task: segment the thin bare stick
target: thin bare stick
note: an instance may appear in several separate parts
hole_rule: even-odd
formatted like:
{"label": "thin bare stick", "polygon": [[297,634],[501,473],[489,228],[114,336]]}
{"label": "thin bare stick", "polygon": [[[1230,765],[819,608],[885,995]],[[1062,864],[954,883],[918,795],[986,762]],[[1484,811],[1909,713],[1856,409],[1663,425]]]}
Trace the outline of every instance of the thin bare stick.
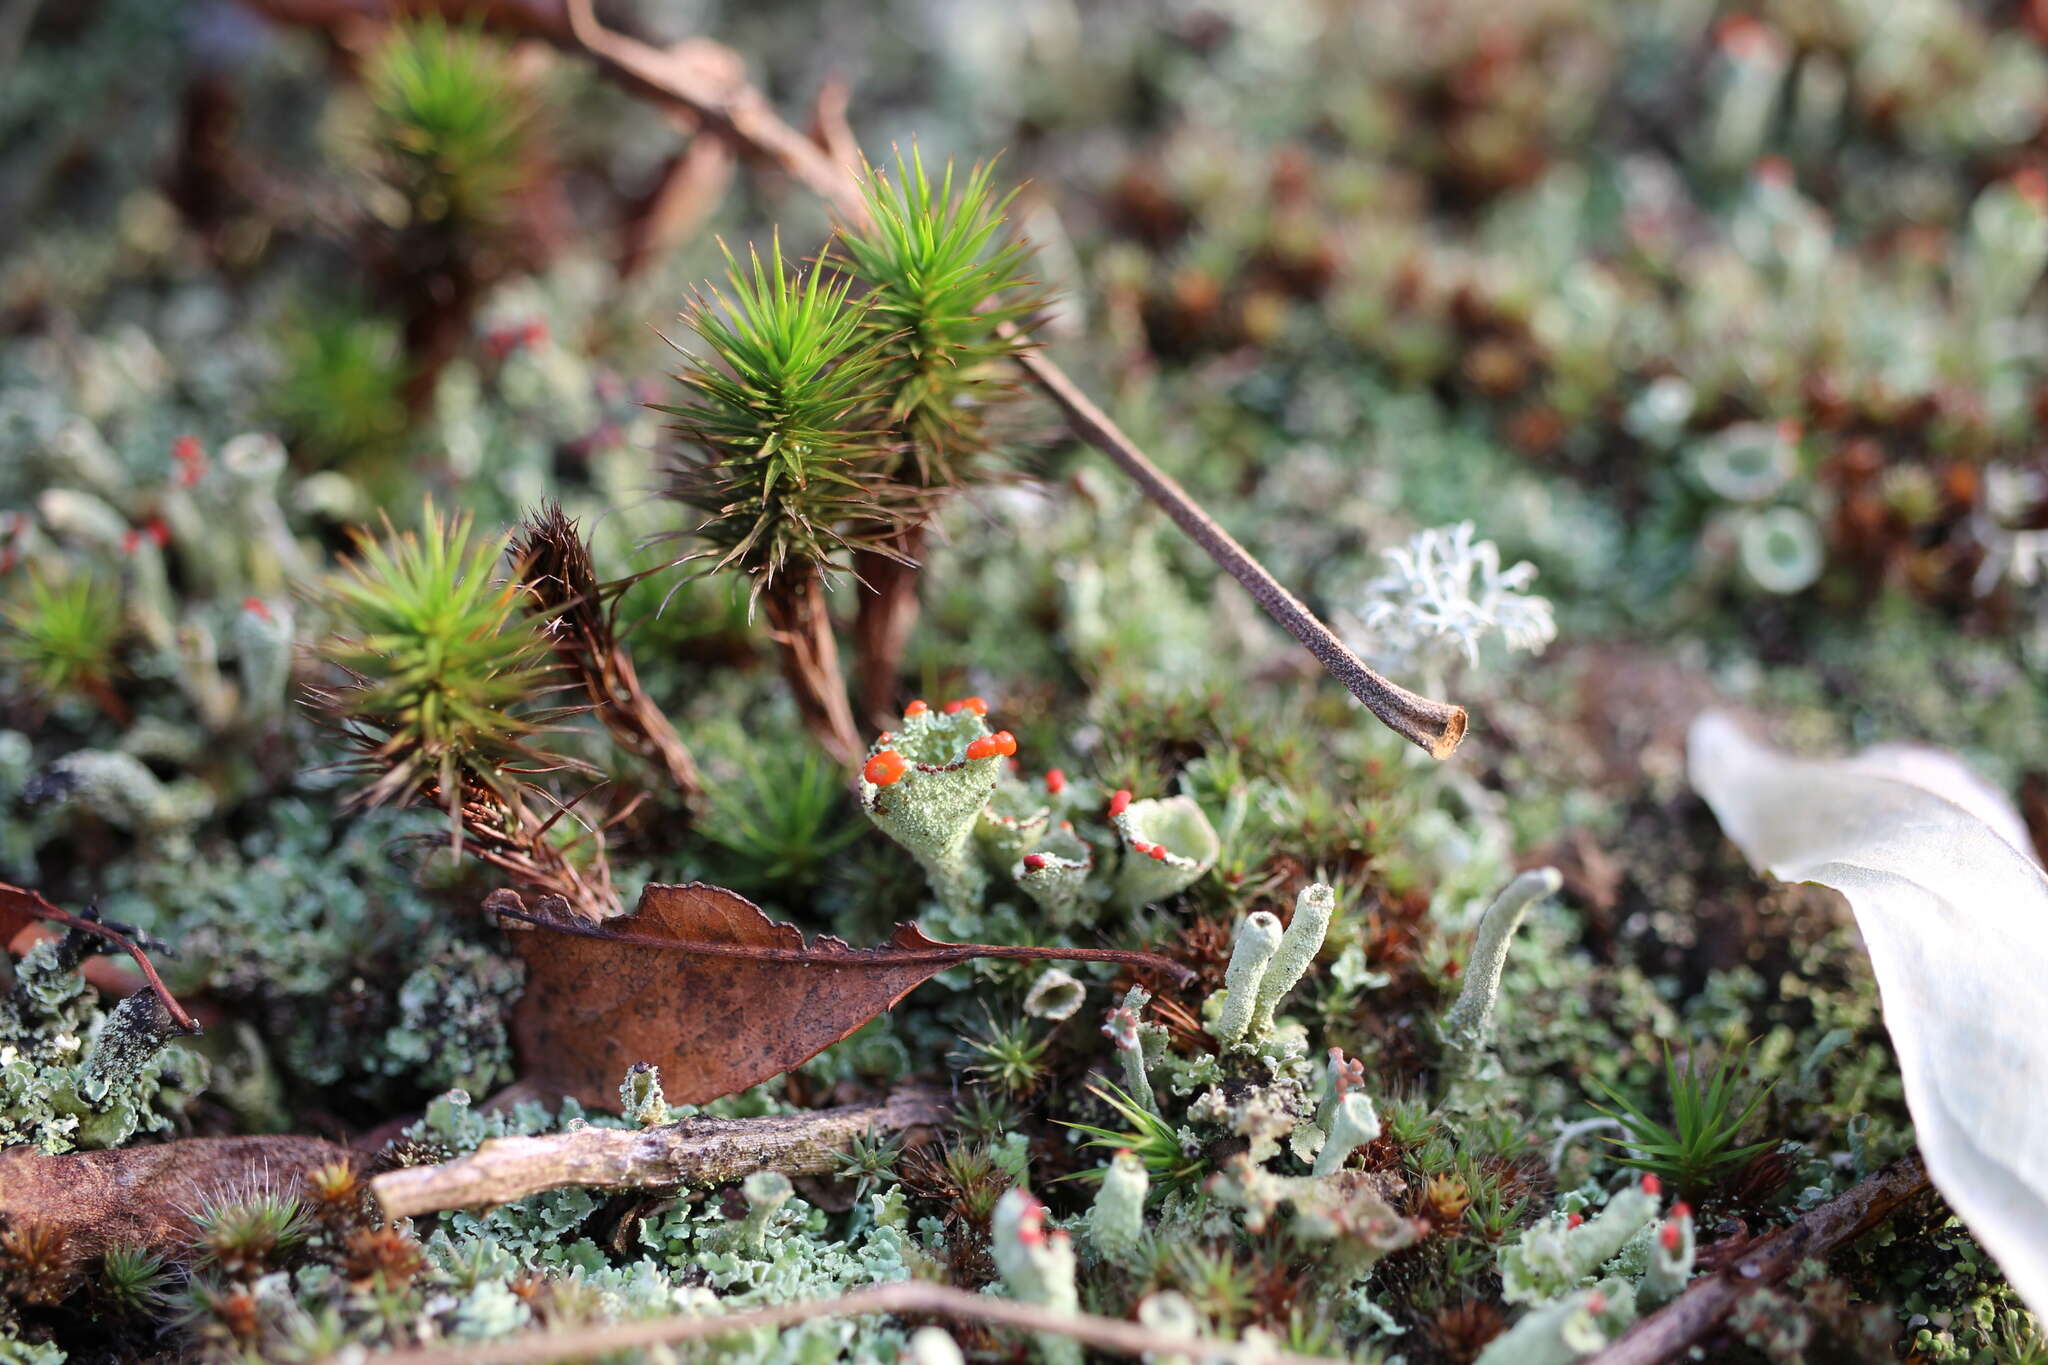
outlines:
{"label": "thin bare stick", "polygon": [[1708,1336],[1746,1296],[1761,1287],[1781,1281],[1807,1259],[1823,1257],[1878,1225],[1901,1205],[1930,1188],[1925,1168],[1917,1155],[1896,1162],[1809,1213],[1790,1226],[1761,1239],[1727,1267],[1694,1282],[1672,1302],[1634,1324],[1624,1335],[1581,1365],[1653,1365],[1679,1359]]}
{"label": "thin bare stick", "polygon": [[[1016,359],[1029,378],[1061,408],[1073,433],[1111,459],[1274,618],[1386,726],[1440,760],[1455,751],[1467,730],[1464,708],[1422,696],[1393,683],[1372,669],[1196,503],[1178,483],[1155,465],[1065,373],[1039,350],[1025,350]],[[711,122],[741,138],[828,201],[850,226],[865,225],[867,215],[853,166],[845,164],[846,149],[830,154],[780,120],[751,86],[744,94],[728,88],[722,106],[698,111]],[[663,65],[634,50],[646,46],[604,30],[591,12],[591,0],[566,0],[573,32],[596,57],[616,63],[646,84],[660,86],[666,73]],[[670,85],[670,96],[695,106],[693,91]]]}
{"label": "thin bare stick", "polygon": [[372,1356],[383,1365],[530,1365],[573,1357],[593,1358],[611,1353],[766,1329],[773,1330],[823,1318],[901,1314],[931,1315],[958,1321],[982,1322],[1071,1338],[1100,1350],[1134,1356],[1181,1357],[1243,1365],[1343,1365],[1342,1361],[1242,1343],[1161,1333],[1131,1322],[1083,1313],[1067,1315],[1011,1300],[922,1281],[905,1281],[858,1290],[839,1298],[788,1303],[712,1317],[683,1316],[602,1327],[537,1332],[492,1343],[411,1349]]}
{"label": "thin bare stick", "polygon": [[730,141],[713,134],[693,135],[664,171],[658,186],[625,225],[619,270],[621,281],[630,280],[680,242],[694,235],[707,221],[724,196],[732,178],[733,158]]}
{"label": "thin bare stick", "polygon": [[658,1189],[722,1184],[765,1169],[792,1175],[822,1174],[835,1168],[835,1156],[868,1131],[895,1132],[938,1123],[952,1110],[945,1091],[915,1086],[895,1091],[884,1103],[737,1120],[698,1117],[643,1129],[584,1128],[573,1132],[486,1140],[474,1153],[448,1162],[385,1172],[369,1183],[387,1218],[396,1219],[449,1210],[499,1205],[547,1190],[569,1187]]}
{"label": "thin bare stick", "polygon": [[1385,725],[1440,760],[1455,751],[1467,730],[1467,716],[1464,708],[1425,697],[1397,685],[1370,668],[1185,492],[1176,481],[1154,464],[1070,378],[1038,350],[1023,351],[1015,361],[1063,411],[1073,432],[1113,461],[1276,620]]}
{"label": "thin bare stick", "polygon": [[[591,0],[497,0],[486,19],[584,50],[609,77],[695,115],[706,130],[731,139],[821,196],[847,226],[858,229],[869,221],[855,170],[841,162],[847,150],[829,151],[782,119],[759,90],[746,80],[743,67],[729,50],[700,40],[664,50],[605,28],[595,17]],[[1465,709],[1405,690],[1370,668],[1142,452],[1048,357],[1032,350],[1017,358],[1027,377],[1061,408],[1074,435],[1110,458],[1274,618],[1386,725],[1440,760],[1455,751],[1468,728]],[[299,15],[325,7],[358,12],[390,5],[392,0],[247,0],[272,15]],[[452,0],[430,0],[444,11],[462,9]]]}
{"label": "thin bare stick", "polygon": [[197,1035],[203,1032],[199,1024],[175,999],[140,946],[126,936],[102,923],[59,908],[34,891],[0,882],[0,915],[10,920],[14,918],[52,920],[99,937],[131,956],[138,966],[148,987],[157,997],[171,1020],[183,1034]]}

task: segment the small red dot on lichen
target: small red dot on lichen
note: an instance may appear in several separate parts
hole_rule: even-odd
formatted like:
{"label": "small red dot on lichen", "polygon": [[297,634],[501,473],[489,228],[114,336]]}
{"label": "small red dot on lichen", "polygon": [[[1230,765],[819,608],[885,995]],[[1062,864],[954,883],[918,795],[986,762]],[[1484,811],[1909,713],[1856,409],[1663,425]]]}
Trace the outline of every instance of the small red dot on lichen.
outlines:
{"label": "small red dot on lichen", "polygon": [[1056,795],[1064,791],[1066,784],[1066,778],[1064,772],[1060,769],[1055,768],[1047,771],[1044,778],[1045,786],[1049,793]]}
{"label": "small red dot on lichen", "polygon": [[1659,1233],[1662,1245],[1667,1252],[1675,1254],[1679,1249],[1682,1238],[1681,1230],[1678,1224],[1674,1222],[1666,1222]]}
{"label": "small red dot on lichen", "polygon": [[966,748],[965,755],[968,760],[979,760],[997,756],[1001,751],[1000,746],[995,736],[986,736],[970,742]]}
{"label": "small red dot on lichen", "polygon": [[1108,809],[1108,813],[1111,818],[1122,813],[1130,805],[1133,798],[1129,790],[1121,789],[1112,794]]}
{"label": "small red dot on lichen", "polygon": [[252,595],[244,598],[242,605],[244,611],[250,612],[267,623],[273,621],[273,616],[266,604],[258,597]]}
{"label": "small red dot on lichen", "polygon": [[1584,1221],[1583,1215],[1577,1212],[1573,1212],[1567,1215],[1566,1226],[1569,1229],[1574,1229],[1582,1225]]}
{"label": "small red dot on lichen", "polygon": [[1692,1214],[1689,1204],[1683,1201],[1673,1203],[1668,1215],[1674,1220],[1689,1218]]}
{"label": "small red dot on lichen", "polygon": [[1156,860],[1163,860],[1168,856],[1168,852],[1162,845],[1154,844],[1147,849],[1148,856]]}
{"label": "small red dot on lichen", "polygon": [[922,698],[910,702],[905,708],[903,714],[906,719],[912,718],[925,714],[929,709],[928,705]]}
{"label": "small red dot on lichen", "polygon": [[1026,869],[1030,871],[1042,870],[1048,863],[1048,858],[1042,854],[1033,853],[1025,855],[1022,861]]}
{"label": "small red dot on lichen", "polygon": [[1656,1174],[1646,1174],[1641,1181],[1641,1188],[1644,1193],[1653,1197],[1661,1196],[1662,1191],[1661,1180]]}

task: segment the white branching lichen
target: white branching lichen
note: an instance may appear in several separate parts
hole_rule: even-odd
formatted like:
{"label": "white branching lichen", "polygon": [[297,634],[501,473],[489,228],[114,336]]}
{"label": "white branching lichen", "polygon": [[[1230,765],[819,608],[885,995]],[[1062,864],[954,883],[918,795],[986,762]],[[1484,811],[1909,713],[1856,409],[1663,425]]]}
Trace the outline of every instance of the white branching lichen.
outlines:
{"label": "white branching lichen", "polygon": [[1420,531],[1407,545],[1384,552],[1392,568],[1365,585],[1363,602],[1353,617],[1355,644],[1363,653],[1395,665],[1441,669],[1462,656],[1466,664],[1478,664],[1482,640],[1497,633],[1509,651],[1538,653],[1557,635],[1550,601],[1527,592],[1538,571],[1525,560],[1503,569],[1495,543],[1475,540],[1473,522]]}

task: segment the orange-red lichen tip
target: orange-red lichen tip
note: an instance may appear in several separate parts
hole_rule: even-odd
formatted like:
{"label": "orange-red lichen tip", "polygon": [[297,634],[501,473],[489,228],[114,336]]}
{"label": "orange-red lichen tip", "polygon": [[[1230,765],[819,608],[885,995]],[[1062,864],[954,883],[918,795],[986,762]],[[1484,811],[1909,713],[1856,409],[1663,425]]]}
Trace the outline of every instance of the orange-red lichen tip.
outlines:
{"label": "orange-red lichen tip", "polygon": [[862,775],[870,783],[877,786],[888,786],[901,779],[907,771],[907,765],[900,755],[893,750],[882,750],[869,758],[863,766]]}

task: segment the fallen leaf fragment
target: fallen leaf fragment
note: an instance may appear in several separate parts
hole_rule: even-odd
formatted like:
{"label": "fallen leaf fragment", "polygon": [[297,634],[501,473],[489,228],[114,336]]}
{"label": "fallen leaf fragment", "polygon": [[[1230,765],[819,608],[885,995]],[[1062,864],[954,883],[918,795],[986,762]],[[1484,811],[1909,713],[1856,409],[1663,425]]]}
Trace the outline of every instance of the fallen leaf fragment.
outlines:
{"label": "fallen leaf fragment", "polygon": [[1114,950],[940,943],[913,924],[899,924],[887,945],[860,949],[826,935],[807,945],[797,927],[772,921],[746,898],[716,886],[648,884],[635,914],[596,924],[567,915],[529,912],[510,893],[495,893],[486,907],[543,931],[512,935],[528,966],[528,982],[513,1023],[527,1077],[593,1107],[615,1108],[619,1082],[631,1064],[644,1061],[659,1066],[669,1103],[695,1104],[730,1094],[790,1069],[847,1036],[945,968],[979,957],[1120,962],[1188,979],[1187,969],[1155,955]]}
{"label": "fallen leaf fragment", "polygon": [[255,1136],[227,1138],[204,1138],[51,1156],[23,1146],[0,1151],[0,1226],[40,1223],[59,1232],[66,1254],[84,1262],[114,1247],[140,1247],[157,1252],[175,1252],[188,1244],[194,1214],[211,1202],[240,1199],[259,1192],[290,1192],[308,1169],[348,1157],[347,1149],[321,1139],[299,1136]]}
{"label": "fallen leaf fragment", "polygon": [[1752,864],[1785,881],[1813,881],[1845,895],[1868,947],[1921,1148],[1932,1181],[2036,1313],[2048,1312],[2048,995],[2048,877],[2014,840],[2021,826],[2000,798],[1954,758],[1924,750],[1876,750],[1851,760],[1815,761],[1787,757],[1746,737],[1727,716],[1709,713],[1694,723],[1689,742],[1690,781]]}

